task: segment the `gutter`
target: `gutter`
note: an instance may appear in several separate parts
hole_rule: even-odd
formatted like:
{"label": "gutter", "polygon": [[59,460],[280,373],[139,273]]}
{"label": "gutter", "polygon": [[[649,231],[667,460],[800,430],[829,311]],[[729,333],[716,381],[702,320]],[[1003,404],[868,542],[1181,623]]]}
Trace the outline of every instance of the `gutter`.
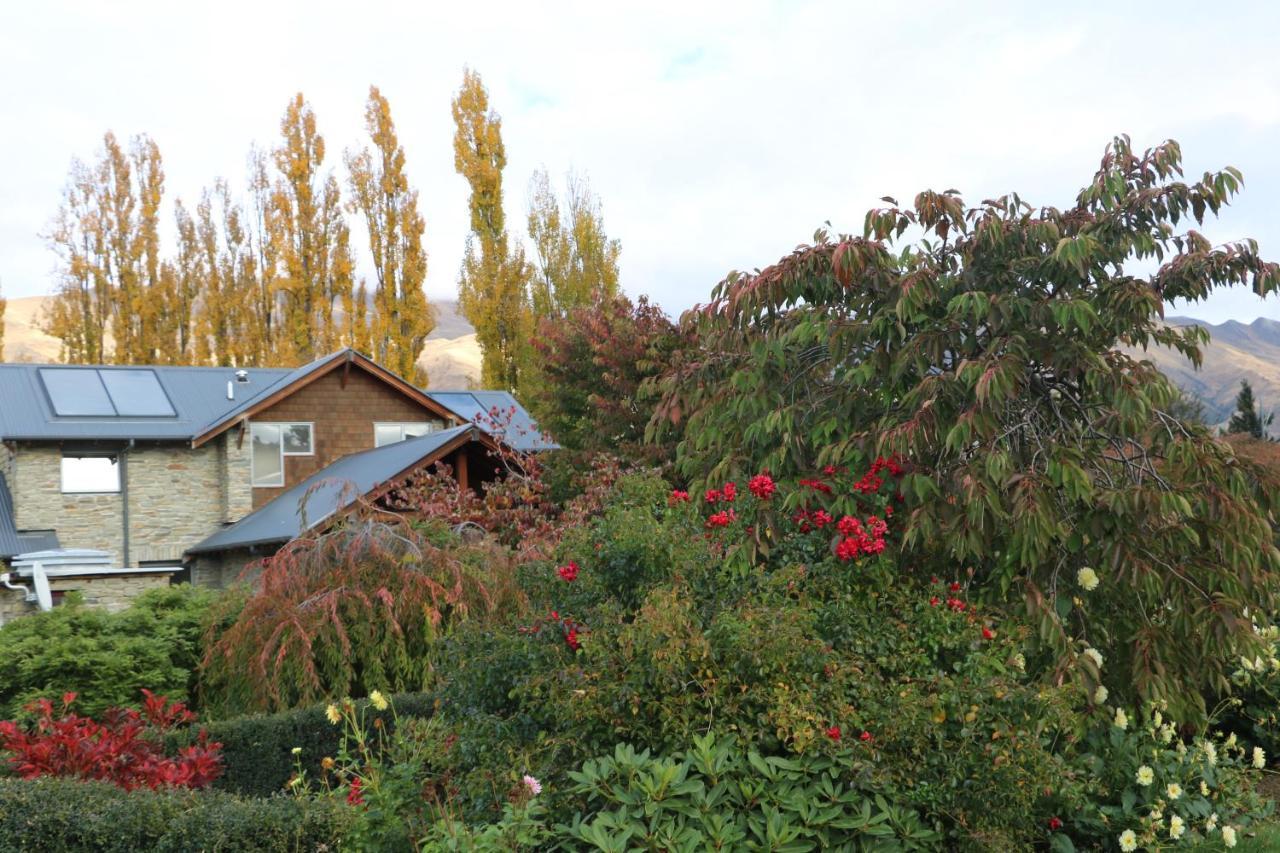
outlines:
{"label": "gutter", "polygon": [[136,443],[135,439],[130,439],[128,443],[122,450],[119,457],[119,474],[121,482],[123,550],[123,556],[122,565],[127,568],[130,564],[130,524],[127,456],[129,451],[135,447]]}

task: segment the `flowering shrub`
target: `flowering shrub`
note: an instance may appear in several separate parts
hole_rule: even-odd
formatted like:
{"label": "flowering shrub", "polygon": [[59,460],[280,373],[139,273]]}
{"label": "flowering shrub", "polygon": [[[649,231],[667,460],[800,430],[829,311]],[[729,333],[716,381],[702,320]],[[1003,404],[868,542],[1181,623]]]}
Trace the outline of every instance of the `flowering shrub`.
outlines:
{"label": "flowering shrub", "polygon": [[52,701],[41,698],[30,707],[36,719],[27,727],[11,721],[0,722],[0,751],[10,753],[6,761],[15,773],[25,779],[53,776],[107,781],[125,789],[171,787],[205,788],[221,774],[220,744],[210,742],[202,729],[193,744],[179,749],[176,756],[164,755],[163,735],[176,727],[191,724],[196,718],[185,706],[144,690],[142,710],[110,708],[99,722],[70,712],[76,694],[64,694],[57,716]]}
{"label": "flowering shrub", "polygon": [[1154,849],[1197,840],[1220,841],[1228,847],[1241,829],[1271,814],[1274,805],[1254,792],[1250,778],[1263,764],[1257,749],[1240,742],[1235,734],[1225,737],[1205,735],[1184,740],[1179,723],[1150,707],[1132,718],[1126,712],[1099,710],[1072,764],[1083,783],[1083,798],[1063,807],[1065,822],[1062,830],[1079,842],[1116,846],[1123,850]]}

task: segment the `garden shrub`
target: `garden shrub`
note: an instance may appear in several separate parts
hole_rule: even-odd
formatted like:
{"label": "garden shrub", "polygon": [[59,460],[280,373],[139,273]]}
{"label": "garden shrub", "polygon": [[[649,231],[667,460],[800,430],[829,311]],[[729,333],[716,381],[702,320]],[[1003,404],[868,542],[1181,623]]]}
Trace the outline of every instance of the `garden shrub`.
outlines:
{"label": "garden shrub", "polygon": [[409,523],[380,517],[356,518],[322,535],[294,540],[267,561],[233,625],[211,633],[201,668],[200,697],[203,706],[220,715],[294,708],[337,697],[366,695],[372,688],[403,692],[426,690],[431,680],[430,649],[443,632],[469,617],[480,617],[510,606],[490,590],[511,588],[505,581],[489,584],[489,575],[510,574],[503,554],[486,549],[489,560],[475,560],[457,539],[442,548]]}
{"label": "garden shrub", "polygon": [[[279,713],[251,715],[211,721],[205,725],[210,740],[222,744],[223,774],[213,784],[214,788],[244,796],[265,797],[287,790],[297,763],[311,776],[319,775],[323,758],[336,756],[341,745],[342,733],[325,715],[326,706],[321,704]],[[432,716],[437,703],[433,694],[399,694],[395,700],[401,718]],[[170,747],[186,746],[192,741],[190,733],[178,732],[169,736]],[[380,718],[389,726],[392,721],[390,715],[371,712],[370,720]],[[368,700],[357,700],[356,705],[362,710],[368,707]],[[295,756],[292,752],[296,747],[302,751]]]}
{"label": "garden shrub", "polygon": [[31,708],[37,717],[26,726],[12,721],[0,722],[0,754],[6,758],[8,768],[25,780],[48,776],[107,781],[126,789],[169,786],[204,788],[222,772],[219,743],[210,742],[204,729],[197,729],[187,744],[170,755],[165,753],[164,734],[195,722],[195,716],[182,705],[144,690],[143,711],[115,708],[104,712],[100,722],[70,711],[76,695],[64,694],[57,715],[50,699],[38,699]]}
{"label": "garden shrub", "polygon": [[338,849],[350,816],[350,810],[335,802],[284,797],[244,798],[216,791],[195,791],[175,789],[125,791],[109,783],[49,778],[34,780],[0,779],[0,853],[133,853],[145,850],[160,853],[232,853],[236,851],[271,853],[309,853]]}
{"label": "garden shrub", "polygon": [[111,707],[136,706],[145,688],[183,702],[192,698],[196,666],[201,656],[200,637],[216,592],[184,585],[177,585],[145,592],[123,611],[115,613],[82,605],[76,598],[50,611],[30,614],[0,627],[0,719],[21,716],[25,706],[40,697],[54,699],[68,692],[76,692],[80,711],[94,717]]}

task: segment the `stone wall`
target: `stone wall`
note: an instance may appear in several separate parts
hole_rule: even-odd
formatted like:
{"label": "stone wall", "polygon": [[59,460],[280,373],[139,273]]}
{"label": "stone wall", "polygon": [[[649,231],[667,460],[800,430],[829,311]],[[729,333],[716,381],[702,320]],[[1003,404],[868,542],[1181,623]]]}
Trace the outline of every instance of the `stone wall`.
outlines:
{"label": "stone wall", "polygon": [[63,494],[61,490],[61,449],[55,445],[34,445],[24,444],[17,447],[10,481],[15,513],[15,524],[18,529],[56,530],[63,548],[90,548],[110,552],[115,565],[123,565],[123,504],[120,494]]}
{"label": "stone wall", "polygon": [[196,557],[191,569],[191,581],[193,585],[220,589],[229,586],[241,577],[241,573],[248,564],[260,559],[266,555],[260,554],[250,554],[246,549],[216,554],[206,554]]}
{"label": "stone wall", "polygon": [[[70,577],[49,578],[51,592],[79,591],[87,604],[113,612],[123,610],[139,595],[152,588],[167,586],[171,577],[166,573],[132,573],[128,574]],[[34,603],[27,603],[23,592],[0,587],[0,624],[23,615],[39,612]],[[30,579],[20,579],[17,581],[30,586]]]}
{"label": "stone wall", "polygon": [[[127,467],[131,565],[152,561],[181,561],[184,551],[214,532],[226,517],[222,466],[224,454],[220,442],[212,442],[194,450],[185,444],[139,447],[127,453]],[[65,548],[72,544],[59,530],[60,540]]]}
{"label": "stone wall", "polygon": [[[127,484],[129,524],[129,567],[137,566],[141,562],[180,561],[184,551],[229,522],[237,520],[251,510],[248,446],[237,448],[235,431],[195,450],[184,443],[139,445],[125,453],[121,479]],[[61,448],[56,445],[17,444],[8,479],[15,506],[16,524],[19,529],[54,529],[63,548],[88,548],[110,552],[114,566],[124,566],[124,492],[107,494],[63,494],[61,490]]]}

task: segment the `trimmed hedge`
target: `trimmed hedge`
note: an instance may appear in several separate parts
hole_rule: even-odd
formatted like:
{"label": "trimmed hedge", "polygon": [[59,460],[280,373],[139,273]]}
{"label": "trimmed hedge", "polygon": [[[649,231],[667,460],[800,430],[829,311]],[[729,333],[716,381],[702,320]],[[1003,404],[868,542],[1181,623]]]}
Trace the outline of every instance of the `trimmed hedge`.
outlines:
{"label": "trimmed hedge", "polygon": [[54,778],[32,780],[0,779],[0,853],[118,853],[131,853],[142,850],[178,853],[253,851],[288,853],[337,849],[353,815],[343,804],[330,800],[303,800],[282,796],[260,799],[243,798],[222,792],[178,789],[126,791],[108,783]]}
{"label": "trimmed hedge", "polygon": [[[330,723],[324,715],[325,705],[317,705],[281,713],[253,715],[200,723],[209,733],[211,740],[222,743],[225,772],[212,786],[217,789],[240,795],[263,797],[284,791],[294,772],[296,761],[300,759],[310,778],[315,779],[320,773],[320,763],[324,757],[337,755],[343,729]],[[430,717],[436,708],[433,694],[417,693],[396,695],[392,699],[397,715],[401,717]],[[370,708],[367,700],[358,700],[355,704],[367,714],[370,728],[375,717],[382,717],[385,726],[391,726],[392,717],[389,712],[378,713]],[[183,730],[170,736],[170,745],[176,747],[186,745],[195,733]],[[296,759],[291,750],[299,746],[303,752]]]}

